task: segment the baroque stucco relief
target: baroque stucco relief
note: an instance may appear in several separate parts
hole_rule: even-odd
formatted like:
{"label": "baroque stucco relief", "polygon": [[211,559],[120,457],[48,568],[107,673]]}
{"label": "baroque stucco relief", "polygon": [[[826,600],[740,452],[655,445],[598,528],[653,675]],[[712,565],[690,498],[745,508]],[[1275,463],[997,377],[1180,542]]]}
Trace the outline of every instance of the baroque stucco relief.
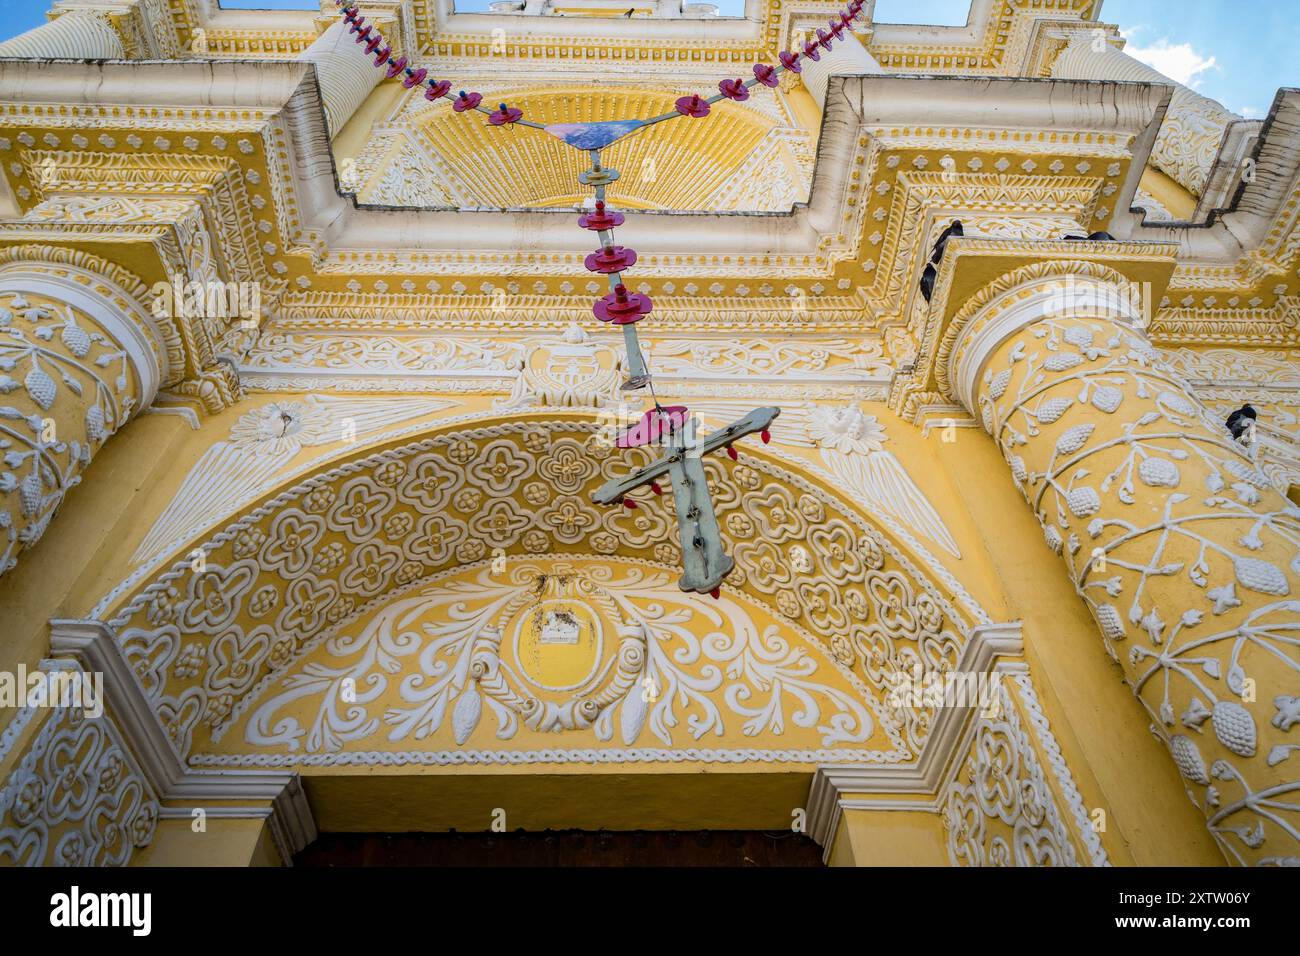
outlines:
{"label": "baroque stucco relief", "polygon": [[669,570],[606,559],[519,559],[484,562],[403,590],[386,603],[308,646],[249,695],[207,753],[191,757],[197,766],[490,763],[584,760],[603,762],[697,759],[784,762],[896,760],[903,750],[894,718],[881,718],[869,689],[826,645],[744,596],[728,593],[715,603],[679,591]]}
{"label": "baroque stucco relief", "polygon": [[[591,489],[626,465],[597,440],[595,422],[524,415],[517,421],[493,425],[462,425],[429,439],[335,466],[278,495],[201,543],[206,556],[202,572],[186,556],[115,593],[116,609],[107,615],[176,745],[184,754],[223,729],[250,689],[308,642],[384,601],[387,593],[453,567],[495,556],[586,554],[652,560],[670,567],[678,560],[669,516],[657,498],[635,510],[598,508],[590,503]],[[708,460],[720,522],[739,566],[728,584],[773,607],[775,613],[823,641],[832,657],[870,687],[883,688],[892,670],[918,661],[926,669],[955,666],[973,619],[930,583],[909,558],[846,504],[768,459],[744,456],[721,482],[723,464]],[[925,739],[934,714],[921,711],[891,715],[904,746],[914,751]]]}

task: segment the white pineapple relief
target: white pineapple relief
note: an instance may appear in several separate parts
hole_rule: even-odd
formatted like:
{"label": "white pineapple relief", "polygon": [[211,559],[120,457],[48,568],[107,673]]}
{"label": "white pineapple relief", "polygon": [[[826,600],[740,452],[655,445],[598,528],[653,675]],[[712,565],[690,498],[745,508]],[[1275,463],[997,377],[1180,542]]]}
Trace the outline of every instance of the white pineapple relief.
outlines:
{"label": "white pineapple relief", "polygon": [[1147,341],[1128,329],[1102,319],[1048,319],[1020,332],[1001,346],[985,370],[978,400],[981,417],[1011,466],[1013,477],[1040,519],[1049,548],[1064,557],[1073,581],[1098,622],[1107,648],[1142,701],[1228,859],[1241,863],[1300,863],[1300,755],[1300,736],[1292,732],[1294,705],[1300,694],[1300,512],[1278,493],[1214,415],[1193,398]]}

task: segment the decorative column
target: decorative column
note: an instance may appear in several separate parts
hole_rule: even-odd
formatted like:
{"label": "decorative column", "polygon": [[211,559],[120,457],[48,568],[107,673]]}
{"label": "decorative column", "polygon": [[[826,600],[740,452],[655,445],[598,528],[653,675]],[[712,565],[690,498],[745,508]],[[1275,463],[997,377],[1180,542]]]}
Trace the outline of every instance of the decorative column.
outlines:
{"label": "decorative column", "polygon": [[1242,119],[1217,103],[1168,78],[1113,46],[1100,33],[1075,31],[1066,47],[1059,54],[1052,69],[1052,77],[1074,79],[1138,81],[1172,84],[1174,89],[1168,109],[1150,156],[1150,162],[1199,197],[1204,191],[1225,131],[1229,124]]}
{"label": "decorative column", "polygon": [[384,71],[374,67],[372,58],[365,53],[364,45],[355,42],[355,36],[348,32],[348,23],[335,22],[318,37],[297,59],[314,63],[331,136],[338,133],[384,75]]}
{"label": "decorative column", "polygon": [[18,553],[38,541],[68,490],[78,483],[91,458],[112,434],[155,397],[166,359],[149,332],[153,325],[138,302],[121,288],[94,274],[74,267],[15,262],[0,268],[0,574],[15,565]]}
{"label": "decorative column", "polygon": [[832,75],[855,75],[884,73],[883,69],[862,43],[853,35],[846,33],[843,38],[834,43],[830,51],[822,51],[819,60],[801,60],[801,73],[805,86],[820,108],[824,110],[829,80]]}
{"label": "decorative column", "polygon": [[0,57],[31,58],[120,59],[126,55],[120,38],[106,20],[88,11],[74,10],[0,44]]}
{"label": "decorative column", "polygon": [[1116,660],[1185,779],[1189,796],[1205,812],[1210,830],[1231,863],[1300,864],[1300,512],[1274,490],[1219,422],[1156,355],[1121,275],[1087,262],[1048,262],[1022,268],[970,300],[951,325],[948,386],[996,439],[1018,486],[1039,518],[1049,547],[1060,555],[1101,630],[1106,651]]}

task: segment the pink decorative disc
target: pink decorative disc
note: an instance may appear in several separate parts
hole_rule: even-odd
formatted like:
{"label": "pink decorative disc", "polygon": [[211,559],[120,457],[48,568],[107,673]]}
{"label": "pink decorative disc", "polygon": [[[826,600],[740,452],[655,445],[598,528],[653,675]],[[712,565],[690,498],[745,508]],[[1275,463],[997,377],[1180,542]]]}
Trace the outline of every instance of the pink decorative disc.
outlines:
{"label": "pink decorative disc", "polygon": [[652,303],[649,296],[639,293],[629,292],[624,285],[620,284],[609,294],[596,301],[593,306],[593,312],[600,320],[618,325],[625,325],[637,322],[652,310]]}
{"label": "pink decorative disc", "polygon": [[616,440],[616,446],[620,448],[638,447],[653,443],[683,427],[688,419],[688,408],[684,406],[666,406],[647,410],[639,421],[622,432]]}
{"label": "pink decorative disc", "polygon": [[453,102],[453,110],[457,112],[464,112],[468,110],[475,109],[480,103],[483,95],[477,92],[466,93],[463,90]]}
{"label": "pink decorative disc", "polygon": [[740,79],[725,79],[719,82],[719,90],[726,97],[735,101],[743,101],[748,99],[750,95],[749,90]]}
{"label": "pink decorative disc", "polygon": [[689,96],[683,96],[675,101],[675,106],[680,114],[696,118],[707,116],[710,110],[710,104],[697,94]]}

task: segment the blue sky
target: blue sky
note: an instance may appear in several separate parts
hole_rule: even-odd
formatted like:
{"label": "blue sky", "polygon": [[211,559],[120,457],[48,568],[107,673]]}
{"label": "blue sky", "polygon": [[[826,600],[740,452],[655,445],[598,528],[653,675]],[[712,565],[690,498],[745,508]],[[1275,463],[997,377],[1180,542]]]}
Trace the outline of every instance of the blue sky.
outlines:
{"label": "blue sky", "polygon": [[[1278,87],[1300,85],[1300,2],[1289,0],[1104,0],[1101,20],[1120,24],[1131,54],[1246,117],[1264,116]],[[877,22],[964,25],[970,0],[876,0]],[[42,23],[50,0],[0,0],[0,36],[8,37]],[[312,0],[220,0],[226,8],[259,9],[317,9]],[[737,15],[743,8],[743,0],[716,0],[724,15]],[[489,0],[456,0],[460,9],[485,9]]]}

